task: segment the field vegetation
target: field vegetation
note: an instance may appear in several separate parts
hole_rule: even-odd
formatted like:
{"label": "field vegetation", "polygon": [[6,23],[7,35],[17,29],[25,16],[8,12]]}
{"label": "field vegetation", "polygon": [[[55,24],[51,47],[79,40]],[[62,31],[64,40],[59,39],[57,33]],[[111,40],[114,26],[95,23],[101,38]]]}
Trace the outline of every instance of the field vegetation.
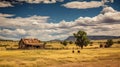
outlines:
{"label": "field vegetation", "polygon": [[[63,45],[59,42],[46,42],[45,48],[64,48],[62,49],[39,49],[25,50],[17,49],[18,47],[18,41],[0,41],[0,45],[2,45],[0,48],[0,67],[62,67],[60,66],[67,67],[120,67],[120,44],[116,42],[119,40],[114,40],[113,39],[114,43],[110,48],[100,48],[99,46],[101,41],[101,43],[104,42],[103,43],[107,40],[103,41],[102,40],[100,41],[91,41],[94,43],[90,44],[87,44],[89,45],[83,48],[85,49],[78,49],[80,48],[73,43],[67,43],[69,44],[65,46]],[[76,52],[79,50],[80,50],[80,53]],[[7,45],[7,47],[3,46],[3,45]],[[8,49],[10,48],[14,49],[12,50]],[[74,53],[72,53],[72,50],[74,50]]]}

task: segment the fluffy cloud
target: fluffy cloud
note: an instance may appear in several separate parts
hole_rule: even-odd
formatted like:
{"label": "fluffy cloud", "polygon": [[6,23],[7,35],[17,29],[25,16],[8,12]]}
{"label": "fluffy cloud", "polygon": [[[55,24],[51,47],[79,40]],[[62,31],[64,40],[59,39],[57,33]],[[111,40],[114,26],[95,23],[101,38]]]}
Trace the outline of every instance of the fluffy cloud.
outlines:
{"label": "fluffy cloud", "polygon": [[[50,17],[46,16],[35,16],[35,15],[31,17],[27,18],[23,18],[19,17],[15,18],[5,18],[9,16],[9,15],[5,14],[7,15],[3,14],[0,14],[0,15],[4,15],[2,16],[4,17],[0,16],[1,23],[0,21],[1,26],[0,24],[0,26],[3,27],[9,28],[16,29],[16,27],[20,27],[18,28],[25,27],[23,28],[28,29],[34,26],[38,26],[37,25],[37,23],[42,24],[42,23],[46,23],[48,18]],[[36,28],[38,27],[34,27]],[[11,16],[12,16],[12,15],[11,14]]]}
{"label": "fluffy cloud", "polygon": [[103,3],[109,2],[113,3],[115,1],[113,0],[102,0]]}
{"label": "fluffy cloud", "polygon": [[94,17],[79,17],[79,18],[74,20],[74,21],[67,22],[64,20],[60,22],[55,24],[56,23],[48,23],[48,21],[47,20],[51,17],[47,16],[33,16],[25,18],[18,17],[16,18],[6,18],[14,15],[4,14],[0,14],[0,21],[1,19],[0,26],[0,38],[7,38],[8,36],[8,39],[18,39],[26,37],[33,37],[38,38],[42,40],[60,39],[64,39],[69,36],[73,34],[75,32],[79,30],[83,30],[87,32],[89,36],[90,35],[113,35],[120,36],[120,30],[119,32],[120,28],[119,29],[120,25],[120,12],[117,11],[110,7],[105,7],[101,12],[100,14]]}
{"label": "fluffy cloud", "polygon": [[45,4],[50,3],[56,3],[58,1],[58,2],[62,2],[63,0],[19,0],[17,1],[24,2],[22,1],[29,3],[47,3]]}
{"label": "fluffy cloud", "polygon": [[104,8],[101,12],[102,14],[109,13],[113,13],[118,12],[111,7],[106,7],[108,6],[104,7]]}
{"label": "fluffy cloud", "polygon": [[34,4],[42,3],[47,4],[59,2],[63,2],[65,0],[15,0],[11,1],[7,0],[9,1],[5,0],[1,0],[3,1],[0,1],[0,7],[13,7],[13,5],[11,4],[24,2],[29,3],[36,3]]}
{"label": "fluffy cloud", "polygon": [[0,2],[0,7],[12,7],[11,3],[4,1],[2,2]]}
{"label": "fluffy cloud", "polygon": [[89,1],[91,2],[83,1],[84,2],[76,1],[68,2],[68,3],[61,5],[67,8],[71,8],[82,9],[92,8],[96,8],[102,6],[104,6],[106,2],[110,2],[113,3],[115,1],[113,0],[103,0],[99,1]]}
{"label": "fluffy cloud", "polygon": [[97,1],[85,2],[87,1],[82,2],[76,1],[71,1],[73,2],[69,2],[65,4],[63,4],[64,7],[69,8],[74,8],[81,9],[94,8],[102,6],[104,4],[101,2]]}
{"label": "fluffy cloud", "polygon": [[1,14],[0,12],[0,17],[10,17],[15,15],[5,14]]}
{"label": "fluffy cloud", "polygon": [[101,12],[101,14],[95,17],[93,17],[97,20],[100,20],[97,22],[101,22],[102,21],[104,23],[113,23],[111,24],[115,23],[119,24],[120,22],[120,12],[119,12],[115,10],[111,7],[107,7],[103,8],[103,10]]}

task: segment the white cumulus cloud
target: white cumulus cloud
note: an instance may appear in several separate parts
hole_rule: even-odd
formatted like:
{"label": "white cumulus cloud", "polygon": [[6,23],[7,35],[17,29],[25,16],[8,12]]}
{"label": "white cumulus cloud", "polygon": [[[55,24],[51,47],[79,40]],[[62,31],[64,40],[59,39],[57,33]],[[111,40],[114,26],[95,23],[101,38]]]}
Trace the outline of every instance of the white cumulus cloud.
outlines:
{"label": "white cumulus cloud", "polygon": [[19,0],[17,1],[22,1],[20,2],[24,1],[28,3],[47,3],[45,4],[52,3],[56,3],[58,1],[59,2],[63,2],[65,0]]}
{"label": "white cumulus cloud", "polygon": [[88,2],[84,1],[84,2],[75,1],[71,1],[73,2],[69,2],[65,4],[63,4],[64,7],[69,8],[74,8],[81,9],[94,8],[99,7],[103,5],[102,2],[98,1],[94,1]]}
{"label": "white cumulus cloud", "polygon": [[[4,0],[2,1],[0,0],[0,7],[13,7],[15,5],[12,5],[12,4],[24,2],[34,4],[32,3],[37,4],[44,3],[45,4],[49,4],[59,2],[63,2],[65,0],[18,0],[14,1],[14,0],[11,2],[5,0],[4,2]],[[16,1],[17,1],[17,2],[16,3]]]}
{"label": "white cumulus cloud", "polygon": [[39,40],[43,40],[60,39],[64,39],[69,36],[73,35],[73,33],[78,31],[79,30],[83,30],[87,32],[89,36],[90,35],[111,35],[120,36],[120,12],[115,10],[111,7],[105,7],[101,12],[99,15],[92,17],[80,17],[76,19],[73,21],[68,22],[64,20],[59,22],[60,23],[48,23],[48,21],[47,20],[51,17],[47,16],[36,16],[36,15],[29,17],[24,18],[20,17],[14,18],[6,18],[14,15],[4,14],[0,14],[0,38],[7,38],[8,36],[8,39],[18,39],[26,37],[33,37],[41,39]]}
{"label": "white cumulus cloud", "polygon": [[72,8],[79,9],[83,9],[92,8],[96,8],[101,6],[105,6],[106,1],[107,2],[109,2],[113,3],[115,1],[113,0],[102,0],[100,1],[89,1],[91,2],[83,1],[84,2],[76,1],[72,1],[62,5],[63,6],[67,8]]}
{"label": "white cumulus cloud", "polygon": [[12,7],[14,5],[11,5],[11,3],[4,1],[2,2],[0,2],[0,7]]}

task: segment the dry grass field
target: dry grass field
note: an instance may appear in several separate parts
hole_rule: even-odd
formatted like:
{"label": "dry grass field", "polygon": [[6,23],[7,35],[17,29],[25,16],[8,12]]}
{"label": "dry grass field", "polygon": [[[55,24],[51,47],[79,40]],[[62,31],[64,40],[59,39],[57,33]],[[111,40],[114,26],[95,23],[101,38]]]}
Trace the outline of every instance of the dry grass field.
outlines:
{"label": "dry grass field", "polygon": [[[65,47],[59,43],[47,43],[46,47],[55,48],[71,48],[67,50],[66,49],[58,50],[39,49],[25,50],[2,50],[5,49],[4,47],[0,47],[1,48],[0,53],[0,67],[62,67],[60,66],[65,67],[120,67],[120,44],[116,44],[116,43],[110,48],[99,48],[99,44],[97,43],[93,43],[93,46],[88,46],[83,48],[85,49],[80,50],[80,53],[77,53],[78,49],[75,49],[75,53],[72,53],[73,47],[75,48],[77,47],[73,44],[69,44]],[[14,47],[11,47],[13,48],[18,48],[13,46],[16,45],[17,45],[17,42],[0,42],[0,44],[11,44],[11,45],[7,47],[8,48],[12,46]]]}

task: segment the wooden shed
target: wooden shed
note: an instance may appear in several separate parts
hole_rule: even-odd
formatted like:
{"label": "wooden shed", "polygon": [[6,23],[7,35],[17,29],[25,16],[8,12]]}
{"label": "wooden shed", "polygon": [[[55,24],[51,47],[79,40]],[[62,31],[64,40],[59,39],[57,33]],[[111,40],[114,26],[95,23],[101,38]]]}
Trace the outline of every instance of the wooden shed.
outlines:
{"label": "wooden shed", "polygon": [[36,48],[43,48],[43,44],[39,44],[41,43],[41,41],[37,39],[33,39],[23,38],[19,41],[19,48],[22,49],[29,49],[33,48],[31,49]]}

